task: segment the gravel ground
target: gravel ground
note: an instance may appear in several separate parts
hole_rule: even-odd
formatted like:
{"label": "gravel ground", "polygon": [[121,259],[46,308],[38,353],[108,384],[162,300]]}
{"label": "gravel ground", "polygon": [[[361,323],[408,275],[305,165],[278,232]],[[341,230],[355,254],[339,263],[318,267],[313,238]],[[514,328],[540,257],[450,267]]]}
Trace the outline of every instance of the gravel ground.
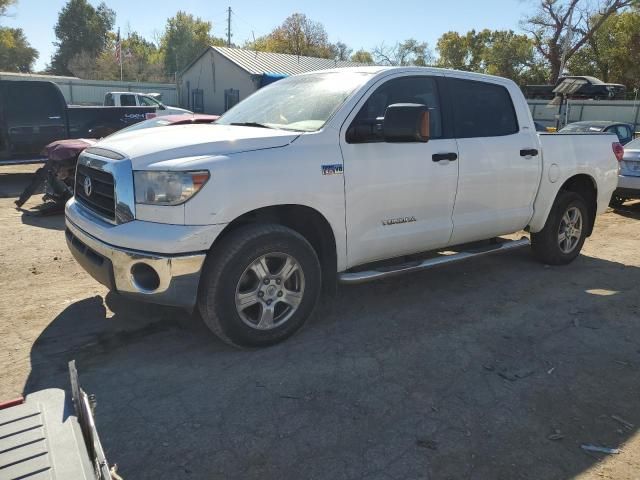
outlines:
{"label": "gravel ground", "polygon": [[[75,264],[65,245],[62,216],[35,218],[11,208],[33,167],[0,167],[0,400],[48,387],[68,388],[66,363],[75,358],[86,390],[98,395],[97,422],[107,454],[126,479],[166,478],[177,479],[392,479],[640,479],[640,408],[640,203],[599,217],[595,232],[577,261],[564,268],[537,264],[524,249],[377,283],[339,288],[336,299],[324,299],[315,318],[299,333],[281,345],[261,350],[234,351],[210,335],[199,319],[180,310],[136,303],[109,293]],[[581,451],[584,443],[620,448],[622,453],[609,456]],[[613,416],[634,425],[630,429]],[[26,207],[37,205],[36,197]]]}

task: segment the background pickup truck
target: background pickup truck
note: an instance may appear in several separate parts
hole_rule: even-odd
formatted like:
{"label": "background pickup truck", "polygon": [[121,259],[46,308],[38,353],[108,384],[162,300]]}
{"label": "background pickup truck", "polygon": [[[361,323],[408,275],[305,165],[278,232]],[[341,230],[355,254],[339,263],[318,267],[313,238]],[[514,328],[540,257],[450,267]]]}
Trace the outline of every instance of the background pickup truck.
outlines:
{"label": "background pickup truck", "polygon": [[75,196],[66,205],[66,234],[69,247],[78,262],[98,280],[117,292],[147,301],[198,309],[210,330],[232,345],[264,346],[283,340],[300,328],[314,310],[322,289],[330,293],[338,281],[356,284],[530,244],[528,238],[508,241],[497,237],[529,230],[533,254],[547,264],[566,264],[575,259],[593,229],[596,215],[606,209],[617,183],[618,163],[624,153],[614,134],[537,134],[524,96],[512,80],[440,69],[368,67],[325,71],[290,77],[262,89],[227,112],[215,124],[179,126],[119,133],[84,151],[78,161]]}
{"label": "background pickup truck", "polygon": [[0,81],[0,163],[20,163],[44,160],[42,153],[44,147],[53,141],[71,138],[99,138],[132,124],[156,115],[156,107],[122,107],[78,106],[68,105],[58,87],[53,82],[35,81]]}
{"label": "background pickup truck", "polygon": [[105,95],[104,106],[139,106],[152,107],[156,109],[156,113],[160,116],[165,115],[188,114],[192,114],[193,112],[178,107],[166,106],[159,100],[150,95],[133,92],[110,92]]}

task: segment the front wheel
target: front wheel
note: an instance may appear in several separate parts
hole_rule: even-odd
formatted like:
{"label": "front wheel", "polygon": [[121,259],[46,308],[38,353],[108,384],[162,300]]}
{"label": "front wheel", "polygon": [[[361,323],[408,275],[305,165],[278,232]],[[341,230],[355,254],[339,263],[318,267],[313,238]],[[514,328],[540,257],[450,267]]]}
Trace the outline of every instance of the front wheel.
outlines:
{"label": "front wheel", "polygon": [[561,191],[557,197],[544,227],[540,232],[532,233],[531,237],[532,249],[535,257],[543,263],[553,265],[562,265],[570,263],[578,256],[584,244],[589,227],[589,220],[588,209],[582,197],[575,192]]}
{"label": "front wheel", "polygon": [[278,343],[296,332],[313,312],[321,289],[321,270],[317,254],[307,240],[295,231],[281,225],[249,225],[232,232],[214,247],[205,264],[199,292],[198,305],[202,317],[207,326],[224,341],[235,346],[259,347]]}

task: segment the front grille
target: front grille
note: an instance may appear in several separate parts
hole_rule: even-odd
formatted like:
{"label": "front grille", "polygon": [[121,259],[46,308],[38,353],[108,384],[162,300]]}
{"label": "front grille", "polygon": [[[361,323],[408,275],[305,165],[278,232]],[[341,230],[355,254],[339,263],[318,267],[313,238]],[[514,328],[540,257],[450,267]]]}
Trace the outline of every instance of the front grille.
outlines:
{"label": "front grille", "polygon": [[[77,200],[89,209],[110,220],[115,221],[114,179],[110,173],[92,168],[82,164],[78,164],[76,173],[75,194]],[[85,178],[91,179],[91,187],[90,196],[85,193]]]}

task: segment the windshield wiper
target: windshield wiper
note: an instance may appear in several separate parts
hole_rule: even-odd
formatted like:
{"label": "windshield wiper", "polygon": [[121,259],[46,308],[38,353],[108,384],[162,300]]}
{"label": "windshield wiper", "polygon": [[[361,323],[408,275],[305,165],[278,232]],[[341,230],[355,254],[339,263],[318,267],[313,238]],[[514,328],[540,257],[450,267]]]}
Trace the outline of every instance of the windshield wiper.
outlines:
{"label": "windshield wiper", "polygon": [[229,125],[240,126],[252,127],[267,128],[271,129],[275,128],[262,123],[256,122],[233,122]]}

